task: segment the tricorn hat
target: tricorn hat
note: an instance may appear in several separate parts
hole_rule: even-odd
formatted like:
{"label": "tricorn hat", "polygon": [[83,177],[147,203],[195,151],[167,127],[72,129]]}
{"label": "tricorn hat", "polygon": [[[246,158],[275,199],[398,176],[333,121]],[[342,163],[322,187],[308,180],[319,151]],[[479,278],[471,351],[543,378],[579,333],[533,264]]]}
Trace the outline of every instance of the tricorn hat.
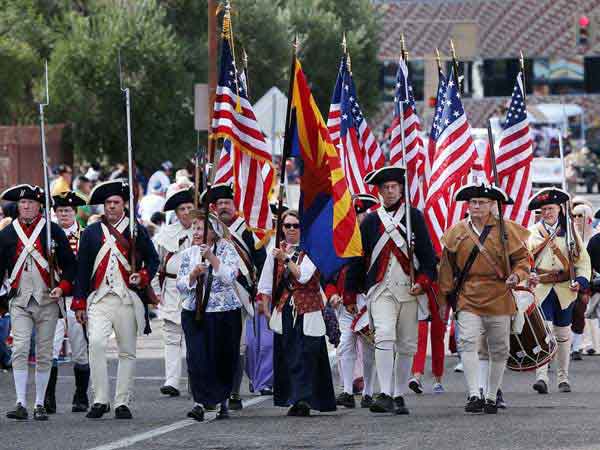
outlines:
{"label": "tricorn hat", "polygon": [[[208,196],[208,202],[213,203],[220,199],[233,199],[234,195],[232,185],[229,183],[219,183],[211,187]],[[207,191],[206,190],[201,193],[200,199],[200,204],[204,203],[206,196]]]}
{"label": "tricorn hat", "polygon": [[42,203],[44,202],[44,190],[40,187],[35,185],[25,184],[22,184],[9,188],[0,194],[0,199],[10,201],[16,202],[23,199],[33,200]]}
{"label": "tricorn hat", "polygon": [[87,199],[83,197],[83,195],[73,191],[66,191],[62,193],[52,197],[53,207],[55,209],[59,207],[71,207],[75,209],[80,206],[86,205]]}
{"label": "tricorn hat", "polygon": [[126,203],[129,198],[129,187],[128,183],[122,180],[115,180],[113,181],[106,181],[95,186],[90,195],[88,203],[90,205],[97,205],[104,204],[107,198],[114,196],[121,196]]}
{"label": "tricorn hat", "polygon": [[363,213],[367,211],[373,207],[379,204],[379,200],[373,195],[366,193],[362,193],[354,196],[353,198],[353,202],[356,213],[359,214]]}
{"label": "tricorn hat", "polygon": [[396,181],[403,184],[404,182],[404,178],[405,168],[398,166],[387,166],[372,171],[367,174],[364,179],[364,183],[371,185],[379,185],[386,182],[392,181]]}
{"label": "tricorn hat", "polygon": [[190,188],[181,189],[174,192],[169,195],[166,199],[163,209],[164,212],[175,210],[179,206],[185,203],[194,203],[194,187],[188,187]]}
{"label": "tricorn hat", "polygon": [[508,196],[502,189],[492,185],[483,183],[479,184],[471,184],[463,186],[455,193],[455,201],[468,201],[473,198],[488,198],[492,200],[500,201],[506,204],[510,204],[511,200]]}
{"label": "tricorn hat", "polygon": [[[273,218],[277,218],[279,210],[278,212],[279,205],[278,202],[274,202],[269,204],[270,207],[272,216]],[[283,204],[282,207],[282,214],[286,212],[289,208],[286,204]]]}
{"label": "tricorn hat", "polygon": [[528,210],[533,210],[540,209],[542,206],[551,204],[562,205],[570,200],[570,195],[562,189],[552,187],[542,189],[530,198],[528,205]]}

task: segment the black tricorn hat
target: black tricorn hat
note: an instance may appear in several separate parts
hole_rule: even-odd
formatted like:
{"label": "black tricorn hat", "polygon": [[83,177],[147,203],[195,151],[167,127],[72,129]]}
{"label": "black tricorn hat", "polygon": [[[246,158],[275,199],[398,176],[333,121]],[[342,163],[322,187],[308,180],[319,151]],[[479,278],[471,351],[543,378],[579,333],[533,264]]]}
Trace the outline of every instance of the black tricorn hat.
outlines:
{"label": "black tricorn hat", "polygon": [[405,168],[398,166],[387,166],[372,171],[367,174],[364,178],[364,183],[371,185],[379,185],[386,182],[392,181],[396,181],[404,185],[404,178]]}
{"label": "black tricorn hat", "polygon": [[35,185],[25,184],[21,184],[16,186],[9,188],[0,194],[0,199],[8,201],[12,201],[17,202],[22,199],[33,200],[42,203],[44,202],[44,190],[40,187]]}
{"label": "black tricorn hat", "polygon": [[126,203],[129,199],[129,187],[128,183],[122,180],[115,180],[98,184],[92,191],[88,203],[90,205],[97,205],[104,204],[107,198],[114,196],[121,196]]}
{"label": "black tricorn hat", "polygon": [[353,202],[356,213],[359,214],[363,213],[367,211],[373,207],[379,204],[379,200],[374,195],[366,193],[362,193],[354,196],[353,198]]}
{"label": "black tricorn hat", "polygon": [[[213,203],[220,199],[233,199],[234,195],[232,185],[229,183],[219,183],[212,186],[208,195],[208,202]],[[206,196],[206,190],[201,193],[200,199],[200,204],[204,203]]]}
{"label": "black tricorn hat", "polygon": [[58,207],[71,207],[75,209],[80,206],[87,205],[87,199],[80,194],[73,191],[66,191],[60,194],[59,194],[52,197],[53,207],[55,209]]}
{"label": "black tricorn hat", "polygon": [[[271,213],[273,218],[277,218],[279,210],[278,212],[278,208],[279,206],[278,202],[270,203],[270,206]],[[286,212],[289,208],[286,204],[283,204],[282,207],[282,214]]]}
{"label": "black tricorn hat", "polygon": [[185,203],[194,203],[194,190],[193,186],[188,188],[179,190],[172,193],[166,198],[166,201],[163,207],[164,212],[175,210],[179,206]]}
{"label": "black tricorn hat", "polygon": [[533,210],[540,209],[542,206],[551,204],[562,205],[570,200],[570,195],[562,189],[552,187],[542,189],[530,198],[528,205],[528,210]]}
{"label": "black tricorn hat", "polygon": [[488,198],[492,200],[501,201],[502,203],[509,204],[512,202],[506,193],[502,189],[495,186],[483,183],[481,184],[471,184],[463,186],[455,193],[455,201],[468,201],[473,198]]}

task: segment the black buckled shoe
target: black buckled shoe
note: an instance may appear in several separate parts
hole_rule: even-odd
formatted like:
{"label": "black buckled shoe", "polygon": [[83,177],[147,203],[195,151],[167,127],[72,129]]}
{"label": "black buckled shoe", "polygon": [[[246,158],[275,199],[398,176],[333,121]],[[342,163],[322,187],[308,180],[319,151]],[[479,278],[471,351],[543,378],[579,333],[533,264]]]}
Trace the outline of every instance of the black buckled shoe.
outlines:
{"label": "black buckled shoe", "polygon": [[355,399],[353,395],[345,392],[342,392],[337,396],[336,401],[336,405],[341,406],[343,406],[347,408],[355,408],[356,404],[355,403]]}
{"label": "black buckled shoe", "polygon": [[225,420],[230,418],[229,411],[226,402],[222,402],[219,410],[216,416],[216,420]]}
{"label": "black buckled shoe", "polygon": [[291,407],[288,411],[287,415],[289,416],[302,417],[306,417],[310,416],[310,406],[307,402],[303,401],[299,401]]}
{"label": "black buckled shoe", "polygon": [[545,381],[540,379],[535,382],[532,387],[536,391],[540,394],[548,394],[548,387]]}
{"label": "black buckled shoe", "polygon": [[91,408],[86,415],[87,418],[93,419],[97,419],[101,418],[104,414],[109,412],[110,410],[110,405],[108,404],[94,403]]}
{"label": "black buckled shoe", "polygon": [[471,396],[468,400],[465,406],[465,412],[472,413],[479,413],[483,412],[484,408],[484,403],[482,399],[480,397],[476,396]]}
{"label": "black buckled shoe", "polygon": [[204,421],[204,410],[201,405],[196,405],[187,413],[187,417],[188,417],[200,422]]}
{"label": "black buckled shoe", "polygon": [[26,408],[19,402],[18,404],[17,402],[15,409],[7,412],[6,415],[7,418],[19,420],[27,420],[28,418],[28,412]]}
{"label": "black buckled shoe", "polygon": [[565,382],[567,381],[559,383],[558,388],[559,392],[564,393],[569,393],[571,392],[571,388],[569,382]]}
{"label": "black buckled shoe", "polygon": [[582,351],[580,350],[576,351],[573,351],[571,355],[573,361],[579,361],[583,360],[582,355]]}
{"label": "black buckled shoe", "polygon": [[395,408],[395,414],[398,415],[408,415],[409,411],[405,404],[404,399],[402,396],[398,396],[393,399],[393,400]]}
{"label": "black buckled shoe", "polygon": [[503,397],[503,393],[499,388],[497,391],[496,405],[498,409],[507,409],[507,404]]}
{"label": "black buckled shoe", "polygon": [[175,397],[180,396],[180,391],[172,386],[168,385],[163,385],[160,389],[161,394],[166,395],[171,397]]}
{"label": "black buckled shoe", "polygon": [[132,419],[132,414],[129,408],[125,405],[119,405],[115,410],[115,419]]}
{"label": "black buckled shoe", "polygon": [[34,409],[34,413],[33,415],[34,420],[39,421],[47,421],[48,419],[48,415],[46,410],[44,406],[42,405],[36,405]]}
{"label": "black buckled shoe", "polygon": [[395,409],[394,402],[391,396],[384,393],[380,393],[376,398],[370,407],[369,410],[374,413],[395,413]]}
{"label": "black buckled shoe", "polygon": [[230,398],[229,399],[229,409],[232,410],[241,410],[243,409],[243,405],[242,400],[239,394],[231,394]]}
{"label": "black buckled shoe", "polygon": [[78,392],[76,391],[73,397],[72,404],[72,412],[76,413],[79,412],[87,412],[89,406],[89,402],[87,392]]}
{"label": "black buckled shoe", "polygon": [[360,404],[361,408],[370,408],[373,403],[373,399],[372,396],[368,395],[363,395],[361,399],[361,403]]}
{"label": "black buckled shoe", "polygon": [[489,399],[486,399],[483,409],[484,413],[487,414],[497,414],[498,409],[497,402],[493,401]]}

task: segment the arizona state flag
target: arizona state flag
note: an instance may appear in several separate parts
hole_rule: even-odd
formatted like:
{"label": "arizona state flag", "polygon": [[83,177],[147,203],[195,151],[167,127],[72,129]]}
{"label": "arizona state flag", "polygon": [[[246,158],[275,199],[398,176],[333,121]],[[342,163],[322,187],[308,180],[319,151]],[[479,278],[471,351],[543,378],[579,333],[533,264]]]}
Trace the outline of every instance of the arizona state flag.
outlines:
{"label": "arizona state flag", "polygon": [[298,157],[301,162],[300,188],[301,192],[299,209],[301,226],[301,247],[309,256],[324,277],[329,278],[338,271],[348,258],[362,256],[362,242],[359,228],[351,197],[337,152],[330,138],[328,129],[317,107],[299,61],[296,58],[294,66],[294,79],[291,102],[292,112],[290,128],[286,134],[292,138],[292,156]]}

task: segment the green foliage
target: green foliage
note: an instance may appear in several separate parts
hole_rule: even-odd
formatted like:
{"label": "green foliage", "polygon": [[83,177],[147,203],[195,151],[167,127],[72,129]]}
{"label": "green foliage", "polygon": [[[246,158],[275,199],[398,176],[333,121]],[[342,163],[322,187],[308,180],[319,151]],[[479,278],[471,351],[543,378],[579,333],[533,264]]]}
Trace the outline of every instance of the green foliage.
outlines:
{"label": "green foliage", "polygon": [[51,119],[73,123],[72,143],[80,157],[91,159],[103,158],[109,161],[126,160],[126,138],[124,97],[120,89],[118,73],[118,53],[120,48],[123,63],[124,85],[130,88],[132,101],[133,146],[138,160],[147,165],[155,165],[165,159],[181,160],[193,152],[193,119],[190,96],[192,84],[185,69],[182,50],[171,27],[165,24],[165,11],[149,0],[146,5],[123,10],[110,7],[99,7],[88,18],[72,12],[65,17],[64,38],[57,41],[51,60],[51,97],[55,100],[48,110]]}

